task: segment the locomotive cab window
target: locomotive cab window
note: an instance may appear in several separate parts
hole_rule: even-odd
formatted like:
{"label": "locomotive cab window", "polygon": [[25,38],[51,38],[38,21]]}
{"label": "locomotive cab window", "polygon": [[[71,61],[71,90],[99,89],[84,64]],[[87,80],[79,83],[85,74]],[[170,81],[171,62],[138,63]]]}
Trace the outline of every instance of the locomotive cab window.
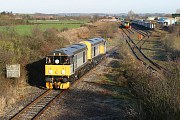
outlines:
{"label": "locomotive cab window", "polygon": [[69,65],[70,63],[70,58],[67,56],[50,56],[46,57],[46,64],[59,65]]}
{"label": "locomotive cab window", "polygon": [[49,56],[47,57],[46,58],[46,64],[53,64],[53,56]]}
{"label": "locomotive cab window", "polygon": [[60,64],[63,65],[69,65],[70,63],[70,58],[67,56],[60,56]]}

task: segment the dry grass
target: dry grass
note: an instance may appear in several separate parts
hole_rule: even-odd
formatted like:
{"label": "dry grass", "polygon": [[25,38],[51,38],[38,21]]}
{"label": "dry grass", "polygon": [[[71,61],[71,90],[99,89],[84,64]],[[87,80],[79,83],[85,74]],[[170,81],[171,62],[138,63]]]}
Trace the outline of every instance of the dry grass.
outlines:
{"label": "dry grass", "polygon": [[71,42],[70,43],[70,44],[77,43],[86,39],[96,37],[101,37],[105,38],[105,39],[114,37],[118,27],[116,23],[104,22],[97,22],[91,25],[87,24],[88,25],[84,25],[84,27],[81,27],[76,29],[72,29],[62,32],[61,31],[58,35],[58,37],[63,38],[67,41]]}
{"label": "dry grass", "polygon": [[4,111],[3,110],[7,104],[6,105],[6,100],[4,96],[0,96],[0,113],[2,114]]}
{"label": "dry grass", "polygon": [[180,60],[180,38],[175,36],[173,35],[175,34],[162,34],[160,38],[164,48],[165,49],[168,60],[170,61],[173,60],[171,61],[176,61]]}
{"label": "dry grass", "polygon": [[77,43],[83,40],[84,39],[89,38],[89,34],[90,30],[86,27],[80,27],[82,28],[72,29],[59,33],[58,36],[59,37],[65,38],[64,39],[69,41],[71,43],[69,44]]}
{"label": "dry grass", "polygon": [[7,79],[2,77],[0,78],[1,82],[0,87],[1,85],[0,93],[1,91],[0,100],[0,113],[1,113],[5,112],[2,110],[7,106],[9,106],[15,103],[18,95],[17,92],[16,80],[11,79]]}
{"label": "dry grass", "polygon": [[154,76],[142,66],[138,63],[134,63],[124,62],[123,64],[126,69],[125,70],[124,76],[128,79],[128,84],[129,86],[132,90],[132,94],[134,94],[138,101],[138,110],[139,112],[138,119],[167,119],[167,120],[171,119],[175,120],[180,118],[179,114],[180,112],[180,80],[179,82],[180,76],[179,77],[180,71],[180,66],[174,65],[171,68],[172,73],[167,74],[160,78]]}

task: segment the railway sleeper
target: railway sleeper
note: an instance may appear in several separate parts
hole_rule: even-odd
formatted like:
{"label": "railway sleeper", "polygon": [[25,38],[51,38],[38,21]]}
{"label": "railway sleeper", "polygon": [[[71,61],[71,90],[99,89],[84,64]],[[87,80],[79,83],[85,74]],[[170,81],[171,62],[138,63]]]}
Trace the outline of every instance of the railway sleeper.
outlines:
{"label": "railway sleeper", "polygon": [[32,109],[39,109],[43,107],[44,106],[38,105],[37,106],[29,107]]}
{"label": "railway sleeper", "polygon": [[20,118],[32,119],[32,116],[27,116],[29,115],[25,114],[21,117]]}

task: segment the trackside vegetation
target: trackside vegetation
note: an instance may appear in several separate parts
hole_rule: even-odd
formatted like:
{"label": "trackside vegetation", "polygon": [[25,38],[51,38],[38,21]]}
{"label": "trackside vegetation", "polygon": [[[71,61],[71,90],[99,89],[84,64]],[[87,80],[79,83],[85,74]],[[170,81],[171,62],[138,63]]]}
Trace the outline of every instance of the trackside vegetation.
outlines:
{"label": "trackside vegetation", "polygon": [[[29,70],[34,70],[35,73],[39,70],[41,70],[39,72],[39,76],[42,76],[41,71],[42,73],[43,69],[39,69],[37,70],[36,67],[32,69],[28,67],[27,69],[27,65],[32,63],[41,59],[49,52],[57,48],[60,48],[70,43],[66,40],[63,38],[57,37],[58,30],[53,28],[51,29],[47,29],[44,31],[38,28],[33,28],[31,35],[23,36],[19,35],[14,29],[8,29],[5,31],[1,31],[0,34],[0,57],[1,55],[0,64],[0,82],[1,86],[0,91],[2,93],[0,97],[1,101],[0,103],[1,105],[1,110],[7,105],[14,103],[16,99],[18,96],[18,89],[19,85],[27,85],[29,77],[28,75],[30,75]],[[5,68],[6,64],[17,64],[17,63],[21,64],[21,77],[18,79],[9,79],[5,78]],[[42,65],[41,67],[43,68],[43,63],[38,65]],[[36,76],[38,75],[38,74],[33,75]],[[34,74],[32,72],[31,75],[32,75]],[[36,79],[33,80],[36,81]]]}
{"label": "trackside vegetation", "polygon": [[135,117],[134,116],[135,119],[146,120],[179,120],[180,118],[180,72],[179,51],[179,47],[175,44],[179,42],[179,38],[170,34],[166,34],[164,35],[160,35],[161,43],[165,50],[167,59],[165,65],[165,66],[168,70],[167,72],[163,74],[155,75],[144,67],[141,63],[137,62],[132,55],[130,56],[128,55],[130,50],[120,48],[121,53],[127,53],[125,54],[124,55],[124,60],[119,63],[123,66],[120,66],[124,69],[123,71],[123,75],[127,80],[127,85],[131,92],[132,97],[136,98],[137,102],[137,107],[135,108],[137,113]]}

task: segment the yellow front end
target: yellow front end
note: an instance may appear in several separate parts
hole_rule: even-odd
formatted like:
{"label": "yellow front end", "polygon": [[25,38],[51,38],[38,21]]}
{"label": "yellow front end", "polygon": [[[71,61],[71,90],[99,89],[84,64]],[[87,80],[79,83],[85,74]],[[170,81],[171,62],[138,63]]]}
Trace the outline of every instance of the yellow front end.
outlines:
{"label": "yellow front end", "polygon": [[70,82],[67,82],[63,83],[59,81],[54,81],[56,80],[53,78],[57,77],[55,78],[65,77],[69,78],[70,75],[71,77],[72,72],[71,74],[71,69],[70,65],[45,65],[45,76],[49,76],[50,81],[46,81],[46,88],[50,89],[54,89],[52,88],[55,87],[61,89],[66,89],[70,87]]}
{"label": "yellow front end", "polygon": [[71,74],[70,65],[45,65],[45,75],[48,76],[46,75],[55,76],[68,76],[68,78]]}

